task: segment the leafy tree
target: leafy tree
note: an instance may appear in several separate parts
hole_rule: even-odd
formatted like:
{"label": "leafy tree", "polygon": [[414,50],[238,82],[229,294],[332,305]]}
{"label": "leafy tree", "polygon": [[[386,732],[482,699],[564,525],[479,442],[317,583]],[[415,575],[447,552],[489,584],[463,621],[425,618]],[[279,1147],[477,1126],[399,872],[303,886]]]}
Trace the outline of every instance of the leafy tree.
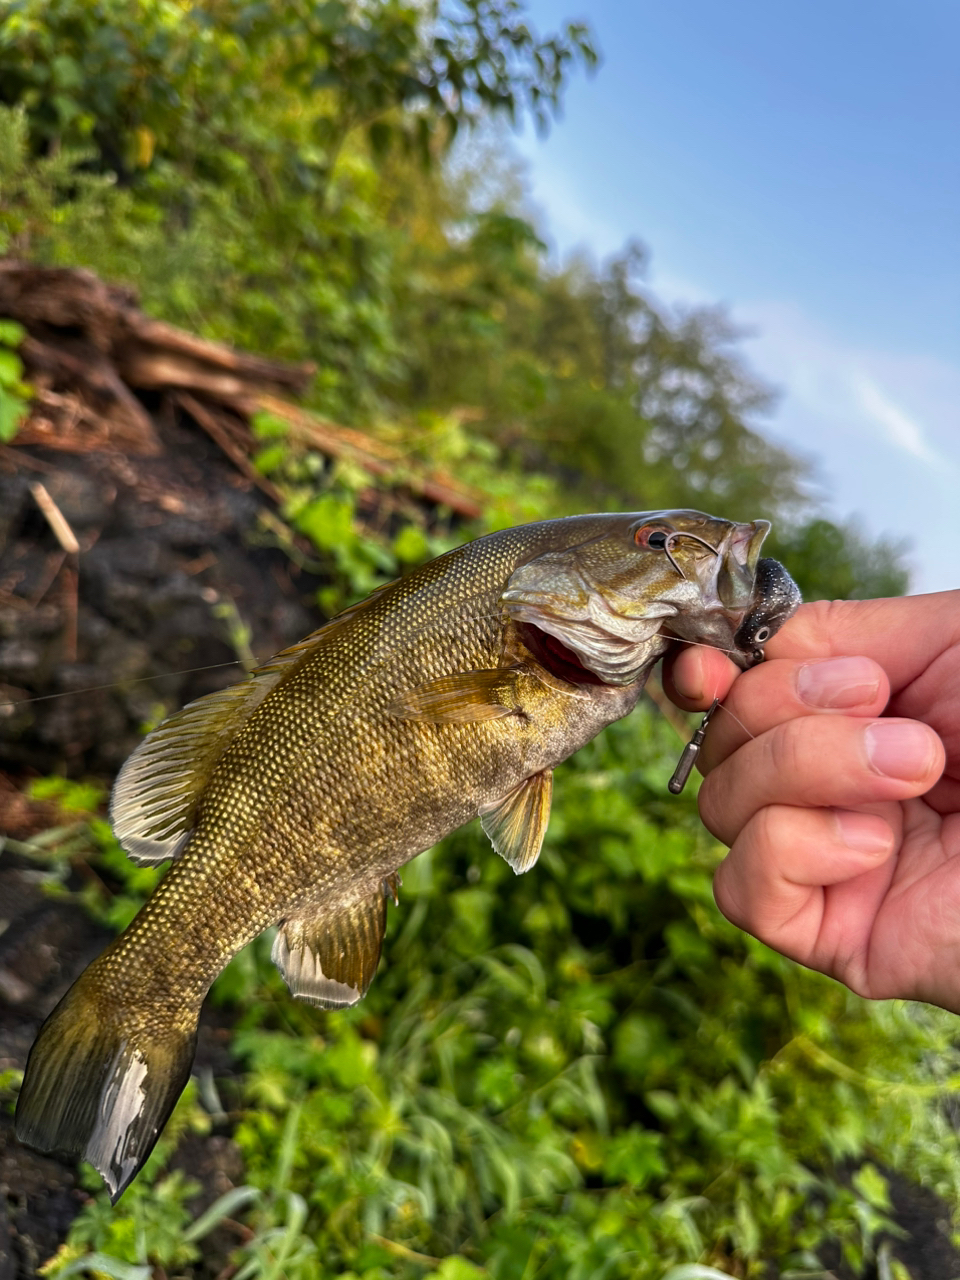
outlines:
{"label": "leafy tree", "polygon": [[[0,98],[21,104],[40,167],[13,180],[9,160],[0,217],[15,233],[10,247],[55,262],[82,262],[139,287],[149,308],[192,328],[281,356],[315,359],[319,370],[311,400],[325,412],[368,419],[464,406],[473,425],[519,466],[553,470],[566,493],[565,508],[690,506],[769,518],[794,530],[786,554],[810,596],[897,587],[898,549],[869,545],[850,528],[832,527],[824,559],[822,532],[804,494],[805,465],[753,429],[772,404],[771,393],[744,369],[732,346],[736,334],[718,310],[672,314],[642,286],[643,250],[634,244],[598,268],[582,260],[554,270],[516,192],[478,193],[476,180],[433,163],[462,126],[527,110],[544,123],[574,62],[597,57],[581,24],[543,41],[532,35],[515,0],[474,0],[462,5],[358,4],[233,0],[181,6],[166,0],[21,0],[0,7]],[[23,124],[12,150],[26,148]]]}
{"label": "leafy tree", "polygon": [[870,541],[853,524],[839,525],[821,517],[815,517],[799,527],[777,530],[771,543],[771,553],[787,561],[806,599],[839,598],[864,599],[905,594],[908,587],[908,573],[902,561],[908,544],[887,538]]}
{"label": "leafy tree", "polygon": [[216,153],[239,147],[264,105],[264,91],[308,108],[309,136],[329,174],[346,137],[355,129],[366,129],[374,152],[383,151],[394,138],[416,147],[428,162],[438,146],[446,146],[461,126],[500,112],[513,121],[526,110],[542,128],[558,106],[565,79],[574,61],[595,65],[597,57],[587,26],[569,22],[561,33],[540,40],[525,21],[519,0],[430,0],[425,6],[394,0],[371,4],[356,0],[203,0],[183,5],[164,0],[7,0],[0,28],[0,101],[26,104],[38,148],[95,140],[102,165],[128,179],[158,156],[220,166],[227,157]]}
{"label": "leafy tree", "polygon": [[539,40],[522,20],[516,0],[472,0],[454,5],[313,3],[212,2],[180,6],[168,0],[24,0],[0,6],[0,100],[26,108],[34,150],[40,154],[82,143],[93,147],[95,168],[115,173],[130,195],[109,230],[88,224],[36,246],[37,255],[57,261],[82,261],[139,286],[148,306],[187,326],[280,356],[316,358],[320,368],[315,402],[332,413],[372,412],[381,380],[399,371],[401,350],[390,307],[391,234],[378,218],[375,158],[396,141],[427,159],[444,149],[459,128],[491,110],[511,118],[528,109],[543,124],[557,103],[571,62],[596,60],[586,29],[571,23],[562,34]]}

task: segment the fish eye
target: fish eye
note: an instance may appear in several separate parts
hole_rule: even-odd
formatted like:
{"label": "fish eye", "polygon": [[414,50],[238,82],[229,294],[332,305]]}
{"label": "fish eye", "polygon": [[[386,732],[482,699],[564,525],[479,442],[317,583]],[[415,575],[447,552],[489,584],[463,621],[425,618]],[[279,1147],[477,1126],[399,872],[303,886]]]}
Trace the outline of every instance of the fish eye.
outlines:
{"label": "fish eye", "polygon": [[659,550],[666,550],[668,540],[671,532],[655,526],[643,526],[634,533],[634,538],[637,545],[646,549]]}
{"label": "fish eye", "polygon": [[768,626],[762,626],[756,633],[754,637],[755,644],[763,644],[770,638],[771,632],[771,628]]}

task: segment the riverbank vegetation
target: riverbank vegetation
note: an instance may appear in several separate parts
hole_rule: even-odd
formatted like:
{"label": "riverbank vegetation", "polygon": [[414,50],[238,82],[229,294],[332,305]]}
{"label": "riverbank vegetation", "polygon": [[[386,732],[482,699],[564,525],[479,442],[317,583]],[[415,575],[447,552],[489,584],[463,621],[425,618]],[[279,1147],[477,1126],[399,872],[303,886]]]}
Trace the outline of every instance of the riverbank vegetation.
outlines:
{"label": "riverbank vegetation", "polygon": [[[407,867],[375,984],[356,1010],[325,1015],[290,1000],[261,938],[214,985],[211,1014],[226,1055],[196,1076],[147,1170],[113,1210],[97,1185],[43,1275],[230,1277],[581,1280],[907,1275],[895,1200],[913,1183],[960,1203],[960,1154],[951,1108],[959,1070],[950,1016],[902,1001],[870,1004],[778,957],[722,920],[709,889],[722,849],[700,828],[693,795],[666,795],[682,731],[647,704],[557,770],[553,818],[537,869],[516,879],[471,825]],[[277,416],[258,414],[255,464],[281,495],[277,527],[310,542],[317,620],[455,541],[516,522],[580,510],[693,506],[735,518],[774,520],[773,553],[783,557],[809,598],[901,593],[908,586],[900,548],[831,521],[815,502],[812,463],[766,433],[775,399],[748,369],[722,311],[670,309],[644,283],[645,248],[632,244],[606,262],[551,257],[509,154],[509,124],[524,119],[548,128],[570,75],[589,73],[598,59],[590,30],[576,23],[543,39],[514,0],[416,4],[299,0],[21,0],[0,7],[0,253],[50,265],[83,266],[139,292],[145,311],[208,338],[317,368],[304,403],[316,416],[360,430],[417,466],[438,466],[481,497],[482,516],[431,523],[405,507],[384,532],[364,527],[361,495],[384,481],[305,448]],[[59,814],[52,831],[7,848],[43,871],[48,892],[81,901],[103,925],[121,928],[154,880],[122,857],[101,814],[109,778],[76,779],[58,767],[15,783]],[[230,1147],[230,1184],[217,1198],[181,1154],[213,1136]]]}

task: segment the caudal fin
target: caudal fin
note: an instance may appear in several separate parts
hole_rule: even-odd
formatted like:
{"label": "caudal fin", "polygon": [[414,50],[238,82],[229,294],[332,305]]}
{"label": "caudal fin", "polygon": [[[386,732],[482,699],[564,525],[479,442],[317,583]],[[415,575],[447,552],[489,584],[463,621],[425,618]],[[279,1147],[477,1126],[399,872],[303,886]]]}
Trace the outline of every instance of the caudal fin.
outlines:
{"label": "caudal fin", "polygon": [[103,999],[91,969],[86,971],[61,1001],[43,1026],[30,1053],[16,1111],[16,1134],[21,1141],[39,1150],[83,1157],[101,1173],[114,1204],[145,1162],[188,1079],[196,1045],[196,1022],[186,1031],[143,1018],[143,1010],[115,1008]]}

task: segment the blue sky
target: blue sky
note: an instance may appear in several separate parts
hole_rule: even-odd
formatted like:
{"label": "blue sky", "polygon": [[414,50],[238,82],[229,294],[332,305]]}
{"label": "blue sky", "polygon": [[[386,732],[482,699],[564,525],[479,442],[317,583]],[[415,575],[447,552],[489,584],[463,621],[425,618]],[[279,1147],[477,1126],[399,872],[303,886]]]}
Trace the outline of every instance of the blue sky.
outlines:
{"label": "blue sky", "polygon": [[723,303],[751,335],[741,346],[753,368],[781,391],[780,404],[763,430],[816,460],[829,513],[857,518],[869,532],[910,538],[914,591],[960,587],[960,146],[960,5],[954,0],[793,0],[657,0],[529,0],[529,15],[540,31],[555,29],[564,18],[588,18],[603,53],[603,65],[592,79],[578,74],[567,95],[563,117],[543,142],[528,132],[520,141],[535,205],[559,254],[583,246],[602,258],[636,236],[651,250],[649,283],[659,296],[677,304]]}

